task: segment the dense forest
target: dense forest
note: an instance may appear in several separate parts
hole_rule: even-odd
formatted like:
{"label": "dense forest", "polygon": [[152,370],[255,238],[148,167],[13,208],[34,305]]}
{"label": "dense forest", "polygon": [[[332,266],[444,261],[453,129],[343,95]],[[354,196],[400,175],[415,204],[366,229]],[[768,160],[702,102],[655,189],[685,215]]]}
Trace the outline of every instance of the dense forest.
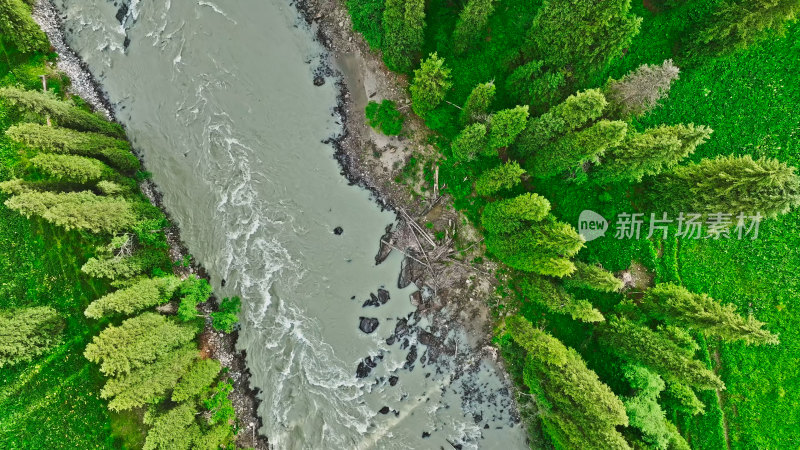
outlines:
{"label": "dense forest", "polygon": [[[354,27],[392,70],[407,75],[413,112],[424,121],[440,154],[422,166],[438,165],[438,182],[473,223],[483,231],[487,255],[502,263],[495,340],[517,385],[519,402],[533,448],[790,448],[800,443],[797,352],[800,347],[800,315],[793,295],[798,288],[800,179],[797,174],[800,91],[800,28],[794,23],[800,8],[799,0],[460,0],[346,0]],[[390,101],[368,105],[369,124],[388,134],[402,134],[403,116]],[[605,236],[589,242],[579,221],[586,210],[610,222]]]}
{"label": "dense forest", "polygon": [[197,307],[213,298],[209,283],[186,270],[191,261],[170,261],[165,231],[170,225],[163,213],[144,196],[138,186],[147,179],[120,126],[95,113],[77,97],[66,94],[70,80],[55,70],[48,40],[31,17],[30,1],[0,0],[0,204],[0,402],[0,448],[232,448],[238,425],[229,395],[233,386],[226,370],[199,347],[198,337],[207,327],[232,333],[237,321],[239,298],[225,299],[202,310]]}

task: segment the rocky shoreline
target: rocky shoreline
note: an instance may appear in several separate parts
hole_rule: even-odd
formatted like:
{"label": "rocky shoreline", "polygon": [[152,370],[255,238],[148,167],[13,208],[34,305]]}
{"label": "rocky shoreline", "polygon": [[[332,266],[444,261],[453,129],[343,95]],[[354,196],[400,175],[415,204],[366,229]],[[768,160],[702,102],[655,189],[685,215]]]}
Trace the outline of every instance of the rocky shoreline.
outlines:
{"label": "rocky shoreline", "polygon": [[[209,314],[217,309],[217,299],[213,296],[199,307],[206,317],[205,329],[198,337],[199,350],[206,356],[219,360],[232,380],[234,388],[229,397],[234,405],[240,428],[237,438],[237,445],[242,448],[269,449],[268,439],[257,432],[264,424],[257,412],[260,401],[258,397],[259,391],[252,388],[249,381],[251,374],[246,364],[246,354],[243,350],[236,351],[238,332],[228,333],[217,332],[212,328]],[[33,9],[33,17],[48,37],[52,47],[58,55],[57,68],[71,79],[70,91],[84,100],[96,111],[101,112],[112,121],[116,120],[113,107],[101,85],[97,82],[85,63],[66,43],[61,19],[54,5],[48,0],[38,0]],[[152,203],[162,211],[171,225],[165,232],[169,246],[169,256],[172,263],[180,263],[190,254],[180,235],[180,230],[162,203],[162,195],[152,181],[146,180],[140,184],[141,191]],[[174,275],[185,278],[193,273],[209,280],[209,275],[203,267],[193,263],[189,266],[173,264]],[[143,165],[140,154],[136,153]]]}

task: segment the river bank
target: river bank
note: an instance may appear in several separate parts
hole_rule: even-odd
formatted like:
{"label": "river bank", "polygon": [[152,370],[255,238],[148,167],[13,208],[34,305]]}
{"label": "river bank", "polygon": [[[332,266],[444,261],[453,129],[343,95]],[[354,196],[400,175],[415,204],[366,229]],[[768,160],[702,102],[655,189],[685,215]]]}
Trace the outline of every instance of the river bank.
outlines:
{"label": "river bank", "polygon": [[[212,295],[206,303],[198,305],[206,316],[205,328],[198,338],[200,350],[204,356],[218,360],[226,370],[233,382],[234,389],[229,396],[233,404],[240,427],[237,443],[242,448],[269,449],[268,439],[257,432],[263,425],[262,421],[257,412],[259,403],[258,391],[250,386],[250,372],[246,364],[246,353],[236,348],[238,332],[228,333],[217,332],[212,328],[209,313],[216,311],[217,298]],[[102,87],[95,79],[85,63],[66,43],[64,35],[63,24],[55,7],[49,0],[40,0],[35,3],[33,10],[33,17],[45,33],[58,57],[56,64],[58,70],[66,74],[71,81],[70,91],[84,100],[96,111],[100,112],[112,121],[116,121],[113,107]],[[153,205],[159,208],[167,218],[171,226],[164,231],[169,245],[169,257],[173,264],[173,273],[183,280],[192,274],[209,280],[209,275],[203,266],[194,262],[190,265],[183,264],[191,255],[186,245],[181,238],[180,228],[176,226],[162,200],[163,196],[154,182],[145,179],[140,185],[140,189]],[[146,169],[140,153],[135,152],[143,167]],[[168,305],[177,308],[177,304]]]}

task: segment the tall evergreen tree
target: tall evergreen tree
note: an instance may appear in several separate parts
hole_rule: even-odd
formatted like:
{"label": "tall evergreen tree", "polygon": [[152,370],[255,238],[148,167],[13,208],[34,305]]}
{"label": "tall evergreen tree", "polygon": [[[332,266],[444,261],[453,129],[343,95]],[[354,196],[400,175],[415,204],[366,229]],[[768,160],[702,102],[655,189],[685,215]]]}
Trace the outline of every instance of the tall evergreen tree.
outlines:
{"label": "tall evergreen tree", "polygon": [[476,183],[476,192],[482,196],[489,196],[501,190],[513,188],[521,182],[521,177],[525,172],[516,161],[510,161],[487,171],[480,175]]}
{"label": "tall evergreen tree", "polygon": [[610,79],[607,84],[604,93],[610,105],[607,115],[614,118],[624,119],[633,116],[640,116],[656,107],[659,101],[667,95],[672,83],[679,78],[680,69],[672,63],[672,59],[667,59],[660,65],[653,65],[645,64],[618,80]]}
{"label": "tall evergreen tree", "polygon": [[664,175],[658,184],[651,188],[657,202],[664,202],[675,210],[702,213],[731,213],[735,217],[739,214],[760,214],[765,217],[772,218],[786,213],[800,204],[800,180],[794,168],[774,159],[766,158],[753,159],[748,155],[743,156],[722,156],[711,159],[704,159],[698,163],[677,167],[672,173]]}
{"label": "tall evergreen tree", "polygon": [[468,161],[473,159],[478,154],[486,152],[487,140],[487,127],[482,123],[474,123],[464,128],[453,140],[451,146],[452,154],[457,160]]}
{"label": "tall evergreen tree", "polygon": [[58,343],[64,326],[64,321],[52,307],[32,307],[31,308],[13,309],[0,311],[0,368],[22,362],[27,362],[41,355]]}
{"label": "tall evergreen tree", "polygon": [[[12,43],[21,53],[44,52],[48,51],[50,47],[47,38],[38,25],[33,19],[31,8],[21,0],[2,0],[0,3],[0,40]],[[1,41],[0,45],[4,45]]]}
{"label": "tall evergreen tree", "polygon": [[569,314],[573,320],[578,320],[589,323],[605,321],[605,319],[601,312],[594,308],[591,303],[585,300],[578,300],[564,290],[562,286],[545,277],[534,275],[526,275],[519,283],[518,287],[520,292],[526,301],[532,301],[545,308],[551,312],[559,314]]}
{"label": "tall evergreen tree", "polygon": [[736,306],[732,304],[723,305],[719,302],[704,294],[694,294],[683,287],[670,283],[662,283],[646,291],[641,306],[651,317],[702,331],[708,335],[715,336],[727,341],[736,341],[740,340],[748,344],[778,344],[778,337],[761,327],[765,324],[750,316],[745,318],[736,313]]}
{"label": "tall evergreen tree", "polygon": [[493,114],[490,119],[490,128],[488,142],[489,148],[494,149],[509,146],[515,141],[517,137],[526,127],[528,116],[528,106],[518,106],[500,111]]}
{"label": "tall evergreen tree", "polygon": [[746,47],[773,34],[783,34],[787,23],[796,20],[800,9],[800,0],[728,0],[720,3],[718,8],[710,18],[705,20],[698,27],[697,31],[689,37],[689,44],[693,53],[722,53]]}
{"label": "tall evergreen tree", "polygon": [[429,112],[437,107],[444,99],[447,92],[452,86],[450,79],[450,70],[444,66],[444,59],[438,57],[437,53],[431,53],[427,59],[423,61],[420,68],[414,71],[414,78],[410,87],[412,102],[412,107],[415,113],[424,118]]}
{"label": "tall evergreen tree", "polygon": [[525,167],[532,176],[540,178],[552,177],[568,170],[579,168],[587,162],[597,162],[607,149],[615,147],[623,141],[627,132],[627,124],[623,122],[602,120],[587,129],[568,134],[551,144],[543,148],[527,160]]}
{"label": "tall evergreen tree", "polygon": [[139,160],[131,152],[130,146],[127,142],[100,134],[75,131],[67,128],[51,127],[30,123],[21,123],[10,127],[5,133],[12,139],[47,153],[67,154],[93,157],[101,159],[112,166],[125,172],[133,172],[140,167]]}
{"label": "tall evergreen tree", "polygon": [[213,383],[222,368],[218,360],[210,359],[198,359],[180,380],[173,390],[171,398],[174,402],[181,402],[197,396],[206,391]]}
{"label": "tall evergreen tree", "polygon": [[702,363],[692,357],[691,353],[680,347],[667,337],[644,326],[619,317],[612,317],[603,325],[600,338],[608,348],[622,357],[634,362],[638,362],[671,381],[682,383],[701,389],[724,389],[724,384],[721,379]]}
{"label": "tall evergreen tree", "polygon": [[638,133],[629,131],[625,138],[619,146],[608,149],[603,158],[602,163],[596,170],[596,175],[600,180],[608,182],[621,182],[640,181],[645,176],[652,176],[673,168],[682,160],[692,154],[696,148],[707,140],[713,131],[706,126],[682,125],[668,126],[664,125]]}
{"label": "tall evergreen tree", "polygon": [[130,202],[123,199],[98,196],[88,191],[82,192],[55,193],[51,192],[24,192],[9,198],[4,204],[9,208],[19,212],[27,217],[38,216],[55,225],[71,229],[87,230],[94,232],[116,233],[129,228],[135,224],[137,217]]}
{"label": "tall evergreen tree", "polygon": [[486,248],[502,262],[511,267],[519,270],[557,277],[563,277],[569,275],[575,271],[574,263],[568,259],[576,254],[584,245],[584,239],[570,225],[559,222],[550,216],[544,220],[516,233],[506,234],[500,234],[486,233]]}
{"label": "tall evergreen tree", "polygon": [[81,156],[52,154],[43,153],[35,156],[30,160],[34,167],[54,178],[61,180],[82,183],[97,181],[102,177],[107,176],[111,173],[109,168],[101,162],[93,158],[89,158]]}
{"label": "tall evergreen tree", "polygon": [[564,279],[564,285],[568,287],[572,287],[588,289],[604,292],[614,292],[619,291],[625,286],[622,281],[606,270],[596,265],[588,264],[579,261],[575,261],[576,271],[569,277]]}
{"label": "tall evergreen tree", "polygon": [[199,413],[195,403],[191,402],[182,403],[162,414],[154,416],[150,414],[146,415],[146,424],[150,426],[142,450],[184,449],[197,448],[194,441],[201,436],[201,430],[195,419]]}
{"label": "tall evergreen tree", "polygon": [[544,61],[551,69],[569,68],[575,78],[582,82],[588,81],[592,76],[606,68],[611,61],[622,56],[625,49],[639,30],[641,19],[630,13],[630,0],[607,0],[600,2],[593,0],[545,0],[535,16],[529,35],[535,57]]}
{"label": "tall evergreen tree", "polygon": [[174,276],[155,278],[146,278],[128,287],[110,293],[90,303],[84,312],[87,317],[97,319],[110,314],[120,314],[129,315],[160,304],[168,302],[180,285],[180,280]]}
{"label": "tall evergreen tree", "polygon": [[486,28],[489,18],[494,9],[494,0],[469,0],[461,11],[455,26],[452,40],[455,53],[460,54],[479,41],[480,38],[485,35]]}
{"label": "tall evergreen tree", "polygon": [[91,113],[78,108],[71,103],[59,100],[50,92],[29,91],[11,87],[0,87],[0,97],[21,110],[34,113],[43,116],[50,116],[55,123],[61,126],[81,131],[97,132],[119,138],[124,138],[124,131],[118,124],[110,122],[98,114]]}
{"label": "tall evergreen tree", "polygon": [[542,419],[545,431],[549,434],[556,448],[584,448],[627,449],[631,448],[615,427],[629,425],[623,404],[586,364],[575,350],[566,347],[559,341],[543,331],[536,329],[525,319],[518,315],[506,319],[506,325],[514,341],[526,350],[528,354],[524,371],[524,382],[530,389],[542,411]]}
{"label": "tall evergreen tree", "polygon": [[383,18],[384,35],[382,48],[384,60],[387,66],[392,70],[409,73],[418,59],[421,52],[424,41],[425,13],[425,0],[386,0]]}
{"label": "tall evergreen tree", "polygon": [[488,111],[495,96],[496,88],[493,82],[487,82],[475,86],[467,98],[460,113],[460,123],[465,126],[477,121],[481,121],[488,117]]}
{"label": "tall evergreen tree", "polygon": [[533,223],[545,220],[550,210],[550,201],[535,193],[526,193],[513,198],[488,203],[484,209],[481,220],[482,224],[487,232],[496,234],[503,233],[512,233],[520,231]]}

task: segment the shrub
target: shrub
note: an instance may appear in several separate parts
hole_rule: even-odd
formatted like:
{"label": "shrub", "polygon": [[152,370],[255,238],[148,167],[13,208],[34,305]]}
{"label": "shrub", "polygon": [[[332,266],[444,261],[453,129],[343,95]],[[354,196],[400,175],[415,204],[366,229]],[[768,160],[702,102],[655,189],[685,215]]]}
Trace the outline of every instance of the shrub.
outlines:
{"label": "shrub", "polygon": [[380,103],[370,101],[366,107],[366,117],[370,126],[388,136],[398,135],[402,129],[405,118],[401,112],[397,110],[395,102],[385,99]]}

